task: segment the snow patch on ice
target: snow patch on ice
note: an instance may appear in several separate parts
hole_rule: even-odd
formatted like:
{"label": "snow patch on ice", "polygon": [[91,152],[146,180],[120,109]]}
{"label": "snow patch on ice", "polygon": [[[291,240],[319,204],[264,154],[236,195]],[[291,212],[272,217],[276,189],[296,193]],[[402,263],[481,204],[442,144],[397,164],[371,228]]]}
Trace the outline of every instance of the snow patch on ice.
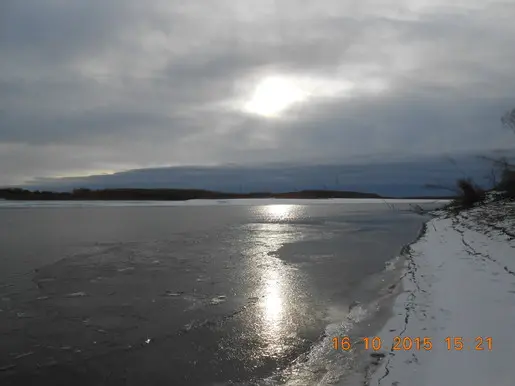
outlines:
{"label": "snow patch on ice", "polygon": [[88,295],[86,293],[81,291],[82,292],[78,292],[67,294],[66,297],[84,297]]}
{"label": "snow patch on ice", "polygon": [[216,297],[215,297],[211,299],[210,304],[213,305],[217,305],[226,301],[226,297],[225,295],[221,295]]}

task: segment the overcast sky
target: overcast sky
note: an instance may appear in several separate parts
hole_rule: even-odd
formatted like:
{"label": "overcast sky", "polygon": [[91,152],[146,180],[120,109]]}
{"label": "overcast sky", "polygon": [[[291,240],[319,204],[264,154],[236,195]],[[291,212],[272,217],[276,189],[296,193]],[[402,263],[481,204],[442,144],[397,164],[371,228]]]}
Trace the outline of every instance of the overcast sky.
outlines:
{"label": "overcast sky", "polygon": [[414,154],[432,154],[514,147],[515,135],[501,128],[500,116],[515,105],[515,1],[463,0],[385,0],[381,1],[311,0],[176,0],[0,0],[0,185],[19,183],[37,177],[73,176],[167,165],[203,165],[263,163],[273,161],[342,160]]}

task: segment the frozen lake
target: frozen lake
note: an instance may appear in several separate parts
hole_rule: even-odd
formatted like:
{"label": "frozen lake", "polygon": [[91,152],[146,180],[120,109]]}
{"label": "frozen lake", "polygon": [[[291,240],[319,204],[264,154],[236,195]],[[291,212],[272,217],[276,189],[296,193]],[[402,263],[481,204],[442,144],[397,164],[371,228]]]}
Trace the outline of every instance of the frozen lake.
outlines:
{"label": "frozen lake", "polygon": [[[77,385],[102,384],[156,384],[209,385],[250,381],[280,383],[292,377],[292,367],[309,366],[337,374],[351,365],[351,359],[327,346],[321,336],[329,332],[341,335],[354,326],[341,324],[351,309],[358,312],[356,322],[366,314],[373,314],[380,297],[398,278],[399,270],[384,268],[397,255],[402,246],[415,239],[425,218],[408,211],[411,201],[391,200],[395,211],[380,200],[262,200],[196,201],[184,202],[0,202],[0,218],[4,231],[0,235],[0,363],[2,384],[32,382],[44,385],[70,381]],[[378,324],[388,315],[378,315],[373,318]],[[418,202],[422,205],[435,206],[432,201]]]}

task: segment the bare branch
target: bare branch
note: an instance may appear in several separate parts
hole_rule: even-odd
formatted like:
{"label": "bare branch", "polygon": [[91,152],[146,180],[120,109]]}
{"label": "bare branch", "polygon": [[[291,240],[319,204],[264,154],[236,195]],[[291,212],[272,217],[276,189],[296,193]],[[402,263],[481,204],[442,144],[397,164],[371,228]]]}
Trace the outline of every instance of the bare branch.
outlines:
{"label": "bare branch", "polygon": [[467,173],[465,173],[463,169],[460,168],[457,162],[454,158],[447,154],[447,155],[444,156],[455,168],[458,172],[462,174],[465,178],[467,178],[469,177]]}
{"label": "bare branch", "polygon": [[450,191],[457,194],[460,191],[455,187],[449,187],[444,185],[434,184],[426,184],[423,186],[429,189],[439,190],[443,190]]}
{"label": "bare branch", "polygon": [[513,109],[505,113],[501,119],[502,124],[509,129],[515,132],[515,108],[513,108]]}
{"label": "bare branch", "polygon": [[387,205],[387,206],[390,210],[395,211],[396,211],[396,210],[395,206],[391,203],[388,202],[384,199],[381,200]]}

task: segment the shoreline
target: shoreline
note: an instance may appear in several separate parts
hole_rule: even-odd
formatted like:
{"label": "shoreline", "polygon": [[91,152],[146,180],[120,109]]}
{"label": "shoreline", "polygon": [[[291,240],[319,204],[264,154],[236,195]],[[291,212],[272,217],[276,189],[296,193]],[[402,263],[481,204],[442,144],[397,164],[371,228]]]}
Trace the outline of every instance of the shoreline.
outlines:
{"label": "shoreline", "polygon": [[[377,354],[381,355],[381,351],[376,352],[370,348],[365,349],[363,338],[367,337],[371,339],[378,336],[384,331],[388,324],[395,316],[395,304],[400,296],[405,292],[405,278],[409,264],[410,253],[412,246],[417,244],[426,235],[428,227],[428,223],[432,221],[434,217],[431,217],[421,225],[419,232],[414,240],[402,246],[397,256],[387,262],[385,270],[388,270],[388,265],[394,266],[394,270],[398,276],[396,280],[385,284],[385,288],[389,291],[385,293],[378,292],[377,307],[374,313],[368,318],[362,321],[361,325],[356,325],[354,329],[349,332],[356,348],[354,354],[357,363],[353,369],[342,377],[337,384],[341,386],[368,385],[367,380],[376,372],[378,363],[378,358]],[[384,276],[385,272],[380,273]]]}
{"label": "shoreline", "polygon": [[[515,374],[510,360],[515,354],[515,338],[510,334],[515,316],[515,261],[512,257],[515,241],[496,229],[496,223],[486,224],[480,221],[487,215],[508,209],[502,205],[487,204],[483,206],[466,211],[454,217],[441,215],[430,219],[426,224],[426,233],[410,246],[404,268],[403,289],[394,300],[391,316],[381,330],[374,335],[383,342],[383,347],[376,353],[374,363],[361,374],[361,384],[370,385],[390,384],[430,386],[440,384],[467,385],[510,384]],[[427,339],[427,346],[406,348],[417,338]],[[395,339],[408,344],[404,347],[394,346]]]}
{"label": "shoreline", "polygon": [[[301,384],[329,384],[353,386],[359,384],[363,384],[364,375],[371,369],[374,358],[370,356],[370,351],[364,350],[362,337],[377,335],[393,316],[393,305],[399,294],[403,292],[403,280],[405,264],[407,259],[406,253],[412,245],[422,238],[426,232],[428,220],[422,223],[416,237],[411,241],[400,246],[399,252],[386,262],[384,269],[367,278],[353,291],[360,300],[359,294],[365,292],[373,292],[374,296],[365,303],[352,301],[345,316],[337,322],[328,324],[319,339],[312,345],[310,349],[292,362],[291,366],[280,373],[263,380],[265,385],[272,384],[281,384],[294,386]],[[334,350],[332,340],[336,336],[340,337],[347,336],[351,338],[353,349],[350,351]]]}
{"label": "shoreline", "polygon": [[450,199],[455,198],[447,195],[423,195],[411,197],[398,197],[384,196],[376,193],[345,190],[309,189],[281,192],[264,191],[242,192],[228,192],[200,189],[163,188],[159,189],[143,188],[120,188],[98,189],[94,190],[82,188],[69,191],[50,191],[30,190],[19,188],[0,188],[0,199],[12,201],[120,201],[128,200],[133,201],[186,201],[198,199],[213,200],[274,198],[279,199],[332,199],[336,198],[351,199],[413,199],[427,199],[431,200]]}
{"label": "shoreline", "polygon": [[172,200],[77,200],[6,200],[0,199],[0,209],[37,208],[61,208],[120,207],[124,206],[131,207],[146,207],[201,206],[228,206],[232,205],[237,206],[244,205],[280,205],[329,204],[399,204],[422,204],[439,205],[449,202],[449,200],[443,199],[434,200],[432,199],[405,199],[397,198],[389,199],[367,198],[261,198],[240,198],[236,199],[216,200],[218,199],[195,199],[182,201]]}

